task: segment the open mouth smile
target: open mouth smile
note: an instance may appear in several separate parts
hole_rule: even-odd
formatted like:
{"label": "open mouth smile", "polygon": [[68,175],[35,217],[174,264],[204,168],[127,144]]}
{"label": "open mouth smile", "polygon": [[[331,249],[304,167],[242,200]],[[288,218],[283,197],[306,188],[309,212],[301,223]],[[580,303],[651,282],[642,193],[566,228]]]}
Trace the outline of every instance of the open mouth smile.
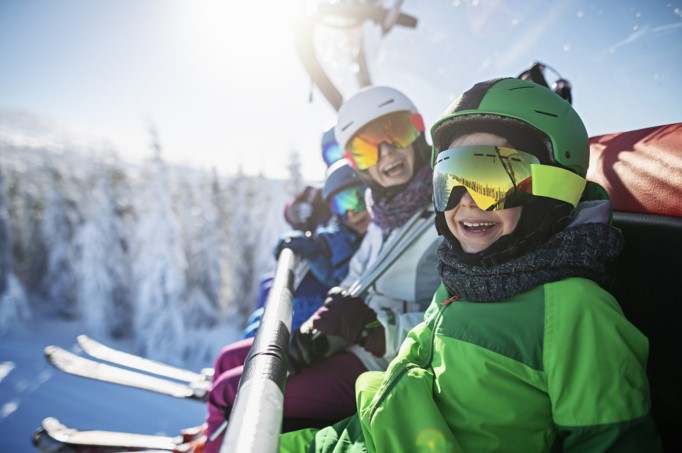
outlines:
{"label": "open mouth smile", "polygon": [[473,233],[480,233],[485,232],[491,229],[497,225],[495,222],[475,222],[477,223],[469,222],[463,222],[465,221],[459,223],[465,231]]}
{"label": "open mouth smile", "polygon": [[404,168],[404,162],[400,161],[388,165],[387,167],[382,170],[382,172],[385,176],[389,177],[396,176],[402,173]]}

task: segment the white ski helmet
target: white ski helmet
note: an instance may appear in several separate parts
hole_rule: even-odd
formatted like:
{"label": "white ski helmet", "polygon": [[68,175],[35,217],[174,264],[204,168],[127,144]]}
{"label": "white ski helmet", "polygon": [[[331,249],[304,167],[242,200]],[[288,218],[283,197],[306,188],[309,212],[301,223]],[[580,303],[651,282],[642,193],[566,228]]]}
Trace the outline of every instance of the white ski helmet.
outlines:
{"label": "white ski helmet", "polygon": [[336,140],[344,151],[352,137],[364,126],[376,119],[391,113],[402,111],[408,111],[412,114],[419,115],[417,108],[408,97],[401,92],[393,88],[382,86],[364,88],[343,103],[339,110],[337,123],[335,127]]}

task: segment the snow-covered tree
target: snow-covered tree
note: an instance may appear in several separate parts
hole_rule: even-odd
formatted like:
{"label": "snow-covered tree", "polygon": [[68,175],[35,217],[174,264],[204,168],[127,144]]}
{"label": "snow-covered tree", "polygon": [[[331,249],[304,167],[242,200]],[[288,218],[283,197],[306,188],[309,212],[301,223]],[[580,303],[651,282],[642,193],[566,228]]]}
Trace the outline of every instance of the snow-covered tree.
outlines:
{"label": "snow-covered tree", "polygon": [[288,164],[287,166],[289,174],[289,184],[288,189],[290,193],[295,194],[300,192],[304,188],[304,183],[302,174],[301,169],[301,164],[300,153],[296,150],[291,150],[289,156]]}
{"label": "snow-covered tree", "polygon": [[9,220],[9,216],[5,193],[4,181],[2,168],[0,168],[0,296],[5,292],[7,284],[7,276],[11,271],[11,246]]}
{"label": "snow-covered tree", "polygon": [[228,255],[233,263],[230,283],[233,287],[234,304],[242,316],[249,316],[258,299],[259,283],[263,276],[274,269],[275,261],[272,252],[279,234],[288,229],[283,216],[283,207],[291,195],[286,189],[287,181],[266,181],[262,176],[254,177],[241,174],[235,177],[228,188],[229,208],[235,220],[230,225]]}
{"label": "snow-covered tree", "polygon": [[12,263],[12,241],[9,220],[9,212],[2,168],[0,168],[0,335],[6,332],[12,327],[19,325],[30,319],[31,315],[24,288],[14,273]]}
{"label": "snow-covered tree", "polygon": [[26,288],[33,288],[33,295],[41,293],[45,297],[46,288],[43,284],[47,268],[47,248],[45,244],[42,228],[44,217],[44,209],[49,191],[47,182],[51,179],[49,153],[45,151],[13,146],[0,147],[0,166],[2,166],[6,195],[5,199],[12,246],[12,269]]}
{"label": "snow-covered tree", "polygon": [[0,207],[0,329],[10,329],[29,316],[42,317],[67,314],[83,321],[84,329],[95,336],[118,335],[135,338],[140,354],[177,364],[212,358],[219,348],[234,337],[234,327],[246,319],[257,302],[260,279],[276,265],[271,251],[280,233],[288,228],[281,213],[294,192],[290,182],[299,180],[298,164],[292,166],[291,179],[273,180],[240,172],[232,178],[194,168],[168,165],[163,162],[158,134],[152,129],[152,147],[156,158],[144,167],[114,160],[110,149],[73,146],[72,142],[45,141],[18,146],[3,140],[0,130],[0,169],[3,179]]}
{"label": "snow-covered tree", "polygon": [[74,264],[77,303],[79,311],[89,333],[96,336],[120,336],[128,331],[132,315],[130,305],[128,288],[130,277],[128,258],[125,251],[125,241],[123,227],[116,211],[113,196],[111,179],[112,173],[106,165],[94,165],[90,175],[91,184],[88,188],[88,196],[81,207],[85,220],[76,233],[74,248],[75,253]]}
{"label": "snow-covered tree", "polygon": [[231,270],[232,277],[230,281],[234,298],[233,305],[238,308],[240,315],[244,318],[249,315],[257,299],[258,289],[257,280],[261,271],[255,267],[258,232],[264,225],[258,217],[261,206],[251,178],[243,174],[238,174],[228,188],[230,202],[228,207],[234,220],[229,226],[229,248],[227,252],[232,265]]}
{"label": "snow-covered tree", "polygon": [[77,203],[72,196],[71,181],[65,177],[60,168],[53,168],[52,173],[52,191],[46,202],[42,227],[44,242],[47,246],[47,268],[42,283],[45,292],[53,307],[62,315],[73,318],[77,313],[75,288],[76,284],[73,266],[74,260],[74,251],[72,242],[77,224]]}
{"label": "snow-covered tree", "polygon": [[195,289],[203,293],[209,302],[210,310],[200,317],[201,311],[192,313],[197,327],[211,325],[218,321],[219,296],[221,284],[220,244],[223,238],[223,234],[217,207],[214,203],[213,182],[210,174],[196,171],[184,171],[178,175],[179,179],[173,185],[177,187],[175,200],[182,224],[184,244],[186,249],[187,264],[187,286],[190,291]]}
{"label": "snow-covered tree", "polygon": [[166,166],[160,157],[152,159],[143,178],[144,183],[137,198],[137,206],[136,210],[139,214],[133,253],[133,304],[136,341],[141,351],[149,357],[174,363],[180,363],[184,339],[184,324],[182,318],[183,297],[186,290],[186,264],[180,224],[172,208],[169,192]]}

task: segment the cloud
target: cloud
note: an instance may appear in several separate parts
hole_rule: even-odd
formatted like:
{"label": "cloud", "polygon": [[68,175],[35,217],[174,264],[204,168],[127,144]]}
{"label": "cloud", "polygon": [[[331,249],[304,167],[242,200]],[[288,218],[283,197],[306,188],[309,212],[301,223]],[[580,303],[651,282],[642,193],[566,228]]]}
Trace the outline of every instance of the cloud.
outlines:
{"label": "cloud", "polygon": [[603,50],[601,53],[613,53],[617,48],[632,44],[640,40],[650,36],[656,40],[674,33],[680,29],[682,29],[682,23],[673,23],[654,27],[646,26],[637,29],[623,40]]}

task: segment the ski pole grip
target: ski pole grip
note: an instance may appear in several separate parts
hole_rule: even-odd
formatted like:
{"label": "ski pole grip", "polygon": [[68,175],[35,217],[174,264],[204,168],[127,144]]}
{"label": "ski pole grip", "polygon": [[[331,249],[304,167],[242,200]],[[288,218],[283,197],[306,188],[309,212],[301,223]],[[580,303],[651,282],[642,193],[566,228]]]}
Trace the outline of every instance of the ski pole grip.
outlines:
{"label": "ski pole grip", "polygon": [[294,271],[298,258],[291,249],[283,249],[279,257],[273,284],[264,308],[262,320],[245,362],[235,401],[220,452],[276,452],[278,448],[283,412],[284,388],[287,376],[288,348],[291,330],[294,276]]}

